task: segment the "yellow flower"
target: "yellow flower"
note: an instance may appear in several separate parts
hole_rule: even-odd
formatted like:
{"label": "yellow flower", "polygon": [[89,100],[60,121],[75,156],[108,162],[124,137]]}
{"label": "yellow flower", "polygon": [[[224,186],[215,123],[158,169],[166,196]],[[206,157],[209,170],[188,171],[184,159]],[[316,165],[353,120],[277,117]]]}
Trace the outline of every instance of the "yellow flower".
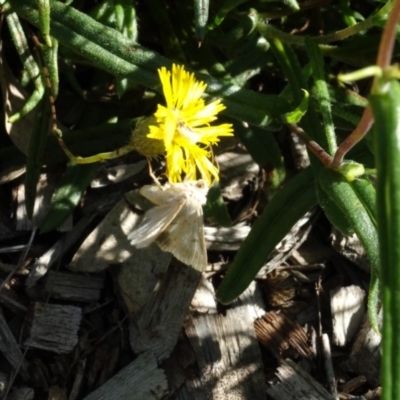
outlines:
{"label": "yellow flower", "polygon": [[155,115],[157,124],[149,126],[150,133],[146,136],[149,138],[163,140],[166,152],[166,159],[167,175],[171,183],[182,181],[184,174],[185,180],[197,180],[198,172],[210,187],[213,180],[219,180],[218,169],[212,162],[212,152],[211,145],[218,143],[220,136],[233,136],[232,124],[210,125],[210,123],[216,120],[218,113],[226,108],[219,99],[208,104],[201,98],[207,86],[204,82],[196,80],[193,73],[188,72],[181,66],[173,64],[172,73],[164,67],[158,70],[166,102],[166,106],[159,105]]}

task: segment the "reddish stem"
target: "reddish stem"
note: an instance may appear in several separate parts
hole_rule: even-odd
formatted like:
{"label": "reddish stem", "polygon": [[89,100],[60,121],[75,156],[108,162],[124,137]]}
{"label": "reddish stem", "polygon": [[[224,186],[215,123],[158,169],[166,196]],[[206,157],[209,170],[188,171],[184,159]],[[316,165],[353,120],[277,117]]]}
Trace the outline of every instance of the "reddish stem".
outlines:
{"label": "reddish stem", "polygon": [[[393,53],[393,51],[396,35],[397,26],[400,16],[400,0],[396,0],[393,8],[390,14],[383,32],[380,43],[376,64],[383,69],[384,68],[390,65]],[[367,106],[363,114],[359,123],[355,129],[340,145],[335,153],[331,168],[338,169],[343,161],[345,154],[361,140],[363,139],[368,132],[374,121],[369,105]],[[374,83],[375,83],[377,78],[375,78]]]}

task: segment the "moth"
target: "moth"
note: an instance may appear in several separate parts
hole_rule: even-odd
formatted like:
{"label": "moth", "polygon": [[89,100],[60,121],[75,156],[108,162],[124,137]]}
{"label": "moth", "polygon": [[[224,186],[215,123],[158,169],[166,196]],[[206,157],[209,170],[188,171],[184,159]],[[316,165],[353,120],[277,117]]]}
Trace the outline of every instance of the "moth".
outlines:
{"label": "moth", "polygon": [[139,190],[140,194],[156,205],[147,211],[139,227],[128,235],[131,244],[138,248],[144,248],[154,242],[164,251],[172,253],[178,260],[202,272],[207,266],[207,255],[204,234],[203,212],[202,207],[206,202],[208,188],[203,180],[174,183],[168,183],[163,186],[159,185],[145,185]]}

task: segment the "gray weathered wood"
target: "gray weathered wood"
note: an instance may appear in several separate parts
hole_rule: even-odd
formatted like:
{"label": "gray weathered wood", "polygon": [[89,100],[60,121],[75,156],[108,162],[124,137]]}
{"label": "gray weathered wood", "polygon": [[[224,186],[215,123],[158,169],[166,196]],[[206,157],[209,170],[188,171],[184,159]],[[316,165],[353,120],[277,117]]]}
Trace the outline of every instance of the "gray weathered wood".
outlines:
{"label": "gray weathered wood", "polygon": [[179,389],[176,395],[176,399],[183,400],[205,399],[222,400],[243,400],[247,399],[258,400],[265,400],[265,381],[262,358],[259,345],[257,341],[254,329],[254,320],[263,314],[261,294],[255,289],[254,282],[232,305],[226,312],[226,315],[216,314],[200,314],[191,315],[185,325],[185,330],[194,353],[197,365],[194,369],[199,371],[199,376],[188,375],[183,387]]}
{"label": "gray weathered wood", "polygon": [[74,245],[79,238],[81,234],[96,215],[92,215],[83,218],[76,224],[72,231],[68,232],[61,240],[56,243],[43,255],[33,264],[31,272],[26,282],[27,289],[33,287],[37,282],[40,279],[44,276],[54,263],[56,263],[63,254],[73,245]]}
{"label": "gray weathered wood", "polygon": [[187,312],[201,276],[201,272],[177,262],[172,262],[166,274],[165,278],[155,290],[144,306],[133,318],[130,325],[130,343],[132,348],[135,353],[140,353],[148,351],[152,351],[159,362],[164,360],[171,354],[172,350],[176,343],[182,326],[183,320]]}
{"label": "gray weathered wood", "polygon": [[137,191],[133,191],[126,194],[124,199],[120,200],[113,208],[96,228],[88,235],[76,253],[68,267],[73,271],[98,272],[107,268],[112,264],[117,264],[122,263],[131,257],[134,249],[126,237],[140,221],[141,217],[131,211],[127,201],[131,204],[136,205],[141,201],[140,196]]}
{"label": "gray weathered wood", "polygon": [[360,268],[366,272],[370,273],[370,264],[366,254],[365,250],[356,234],[354,234],[351,236],[345,235],[333,226],[331,234],[331,241],[333,249],[346,258],[352,262]]}
{"label": "gray weathered wood", "polygon": [[86,275],[75,273],[61,272],[49,271],[45,280],[45,293],[51,297],[54,298],[72,301],[87,302],[98,301],[100,297],[100,292],[103,287],[103,282],[104,278],[102,276],[90,275]]}
{"label": "gray weathered wood", "polygon": [[26,371],[26,364],[21,350],[6,321],[4,317],[1,308],[0,310],[0,350],[8,361],[13,367],[17,371],[21,369],[23,375]]}
{"label": "gray weathered wood", "polygon": [[79,340],[77,335],[81,320],[81,308],[73,306],[36,303],[31,318],[31,324],[27,338],[24,343],[27,346],[46,350],[61,354],[71,352]]}
{"label": "gray weathered wood", "polygon": [[204,231],[205,239],[208,250],[219,251],[231,251],[238,250],[250,231],[250,226],[242,223],[231,227],[209,227],[205,226]]}
{"label": "gray weathered wood", "polygon": [[58,386],[51,386],[49,389],[48,399],[46,400],[67,400],[67,396],[66,389]]}
{"label": "gray weathered wood", "polygon": [[[26,211],[25,185],[21,184],[18,188],[17,193],[17,201],[18,201],[16,213],[16,226],[17,230],[30,230],[40,225],[48,211],[52,196],[54,192],[56,180],[54,175],[44,173],[40,175],[37,185],[37,190],[32,220],[28,218]],[[57,230],[64,231],[72,229],[72,216],[70,216]]]}
{"label": "gray weathered wood", "polygon": [[132,256],[121,263],[118,276],[118,284],[126,306],[128,310],[131,314],[138,312],[141,307],[145,304],[156,286],[164,277],[172,257],[170,253],[165,253],[154,243],[147,247],[142,249],[137,249],[132,246]]}
{"label": "gray weathered wood", "polygon": [[6,307],[16,313],[27,312],[27,303],[26,299],[21,297],[12,289],[10,289],[9,285],[5,285],[0,293],[0,303]]}
{"label": "gray weathered wood", "polygon": [[86,357],[77,363],[77,367],[75,369],[75,379],[73,383],[71,391],[70,391],[68,400],[76,400],[78,399],[82,384],[84,382],[85,374],[85,369],[87,361]]}
{"label": "gray weathered wood", "polygon": [[280,359],[280,365],[275,372],[276,380],[272,382],[269,382],[269,386],[266,392],[269,397],[273,400],[335,400],[333,396],[321,385],[316,381],[311,376],[290,360],[286,360]]}
{"label": "gray weathered wood", "polygon": [[327,385],[330,392],[335,399],[338,400],[338,396],[337,391],[335,375],[332,362],[332,357],[330,344],[329,337],[325,332],[321,339],[322,346],[322,351],[324,359],[324,363],[326,376]]}
{"label": "gray weathered wood", "polygon": [[[375,387],[379,384],[380,378],[381,350],[381,335],[380,335],[374,331],[370,324],[368,316],[366,315],[360,330],[358,332],[349,357],[342,365],[345,370],[353,372],[357,374],[364,375],[372,386]],[[382,313],[380,313],[380,319]]]}
{"label": "gray weathered wood", "polygon": [[7,400],[32,400],[34,397],[35,393],[33,389],[31,388],[21,388],[12,392],[7,396]]}
{"label": "gray weathered wood", "polygon": [[309,358],[313,357],[313,353],[308,343],[308,338],[304,329],[297,321],[293,321],[281,313],[271,311],[261,316],[263,317],[255,321],[255,327],[259,341],[264,346],[272,353],[278,356],[290,347],[295,350],[300,355],[305,358]]}
{"label": "gray weathered wood", "polygon": [[0,372],[0,399],[3,399],[6,393],[9,383],[9,377],[7,374]]}
{"label": "gray weathered wood", "polygon": [[340,287],[330,292],[330,298],[333,327],[333,343],[338,346],[344,346],[351,341],[358,330],[365,314],[365,307],[364,303],[365,295],[365,291],[358,286],[352,285],[353,286]]}
{"label": "gray weathered wood", "polygon": [[231,151],[227,151],[215,157],[220,168],[221,188],[224,198],[235,201],[240,200],[243,196],[244,188],[249,182],[257,177],[260,169],[258,165],[247,152],[247,151],[239,147],[237,147]]}
{"label": "gray weathered wood", "polygon": [[121,370],[112,378],[99,388],[83,399],[86,400],[158,400],[168,393],[168,386],[165,374],[162,369],[158,368],[157,361],[151,351],[149,351],[139,356],[136,360]]}

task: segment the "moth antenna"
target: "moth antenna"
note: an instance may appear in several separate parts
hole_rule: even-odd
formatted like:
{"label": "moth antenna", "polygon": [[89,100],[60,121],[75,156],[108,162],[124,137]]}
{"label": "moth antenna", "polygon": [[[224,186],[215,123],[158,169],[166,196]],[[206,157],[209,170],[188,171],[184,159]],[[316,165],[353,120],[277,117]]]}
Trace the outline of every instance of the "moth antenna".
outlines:
{"label": "moth antenna", "polygon": [[148,165],[149,173],[150,176],[153,180],[156,185],[157,186],[162,189],[163,189],[163,187],[160,183],[158,179],[153,172],[151,162],[151,158],[146,156],[147,161]]}

